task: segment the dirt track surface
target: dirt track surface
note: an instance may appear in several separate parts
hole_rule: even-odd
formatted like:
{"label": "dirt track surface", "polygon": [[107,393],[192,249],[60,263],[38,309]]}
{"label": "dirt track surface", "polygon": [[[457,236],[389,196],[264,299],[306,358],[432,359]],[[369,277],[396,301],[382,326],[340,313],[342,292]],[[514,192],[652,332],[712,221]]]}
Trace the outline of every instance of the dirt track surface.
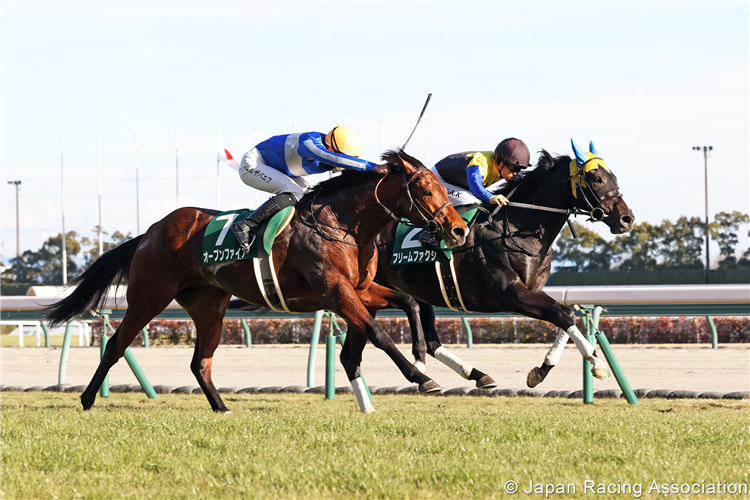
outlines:
{"label": "dirt track surface", "polygon": [[[637,388],[729,392],[750,390],[750,344],[733,344],[711,349],[710,345],[614,345],[615,354],[633,389]],[[277,346],[258,345],[248,349],[243,346],[220,346],[213,359],[213,380],[217,387],[306,386],[309,345]],[[478,345],[471,349],[456,345],[446,347],[464,360],[495,378],[499,388],[525,389],[526,375],[530,368],[541,363],[547,350],[548,345]],[[4,385],[47,386],[57,384],[61,348],[27,347],[0,348],[1,374],[0,383]],[[131,347],[133,353],[152,385],[198,386],[189,367],[193,352],[192,347]],[[362,372],[369,385],[378,387],[410,385],[387,356],[369,344],[363,355]],[[567,347],[560,362],[537,390],[577,390],[582,388],[582,364],[580,356],[572,345]],[[72,385],[87,385],[99,362],[99,348],[71,347],[68,362],[65,382]],[[473,387],[473,383],[465,380],[433,358],[427,357],[428,374],[445,389],[456,387]],[[110,384],[137,384],[136,378],[123,358],[110,370]],[[314,385],[319,386],[325,383],[325,347],[319,347],[316,356]],[[338,360],[340,345],[337,349],[336,372],[336,386],[349,386],[348,380]],[[595,381],[595,390],[619,388],[616,381]],[[400,350],[411,360],[410,346],[401,345]]]}

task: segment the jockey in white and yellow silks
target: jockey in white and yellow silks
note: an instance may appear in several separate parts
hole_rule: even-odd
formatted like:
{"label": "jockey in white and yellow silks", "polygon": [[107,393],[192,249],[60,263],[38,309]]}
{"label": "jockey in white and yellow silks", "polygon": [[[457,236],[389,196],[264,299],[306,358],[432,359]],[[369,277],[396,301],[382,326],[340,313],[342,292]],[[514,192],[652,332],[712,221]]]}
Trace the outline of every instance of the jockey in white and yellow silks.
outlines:
{"label": "jockey in white and yellow silks", "polygon": [[295,205],[312,186],[302,177],[338,169],[373,171],[383,174],[388,172],[388,165],[379,165],[359,158],[361,151],[361,141],[355,131],[349,127],[337,126],[327,134],[316,132],[297,133],[274,136],[258,144],[243,156],[239,170],[239,175],[244,183],[256,189],[276,195],[259,207],[247,218],[232,225],[231,229],[237,237],[241,247],[248,251],[256,235],[250,233],[265,220],[283,209]]}
{"label": "jockey in white and yellow silks", "polygon": [[[502,195],[494,195],[486,188],[502,179],[509,181],[515,179],[523,169],[531,166],[529,162],[530,156],[528,148],[524,142],[515,138],[508,138],[499,143],[494,151],[471,151],[450,155],[440,161],[431,169],[441,181],[447,189],[449,199],[456,208],[465,205],[488,203],[502,205],[506,205],[509,201]],[[429,233],[425,232],[420,237],[421,242],[431,246],[436,246],[440,243]]]}

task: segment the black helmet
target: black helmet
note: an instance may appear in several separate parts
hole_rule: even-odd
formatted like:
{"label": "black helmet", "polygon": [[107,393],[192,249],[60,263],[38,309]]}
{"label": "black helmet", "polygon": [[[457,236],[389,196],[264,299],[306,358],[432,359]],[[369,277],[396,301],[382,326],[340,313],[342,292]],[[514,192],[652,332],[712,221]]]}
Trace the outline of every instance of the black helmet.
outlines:
{"label": "black helmet", "polygon": [[496,157],[507,165],[512,170],[522,170],[531,166],[529,162],[530,158],[529,149],[523,141],[515,138],[508,138],[499,143],[495,150]]}

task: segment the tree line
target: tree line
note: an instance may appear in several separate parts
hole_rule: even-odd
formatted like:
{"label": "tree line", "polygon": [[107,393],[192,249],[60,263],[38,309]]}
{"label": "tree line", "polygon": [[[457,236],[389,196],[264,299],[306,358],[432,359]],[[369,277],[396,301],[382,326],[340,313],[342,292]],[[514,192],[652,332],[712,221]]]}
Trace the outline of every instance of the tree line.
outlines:
{"label": "tree line", "polygon": [[[569,228],[565,227],[554,245],[553,260],[558,270],[571,271],[582,271],[679,269],[704,269],[704,262],[702,258],[706,229],[711,238],[719,244],[720,253],[719,268],[750,268],[750,247],[738,258],[735,249],[739,241],[738,234],[741,226],[750,222],[750,215],[735,212],[719,212],[708,226],[700,218],[683,216],[676,221],[664,220],[658,225],[645,222],[635,225],[632,231],[608,242],[587,226],[571,221],[580,238],[574,239]],[[38,250],[26,250],[22,255],[11,260],[12,266],[3,273],[4,280],[19,283],[62,285],[62,232],[48,238]],[[98,227],[93,227],[93,237],[82,236],[75,231],[68,231],[66,241],[68,280],[78,276],[99,256],[98,243]],[[103,231],[103,250],[106,251],[132,238],[131,233],[116,231],[110,234]]]}
{"label": "tree line", "polygon": [[[62,275],[63,271],[62,260],[62,232],[48,238],[38,250],[26,250],[20,257],[16,256],[9,262],[13,265],[2,274],[4,280],[22,283],[53,285],[59,285],[63,283]],[[66,233],[66,245],[67,279],[71,280],[79,275],[99,256],[98,239],[98,225],[91,232],[96,236],[90,237],[84,236],[72,231]],[[119,231],[110,234],[102,230],[104,252],[132,238],[131,233],[124,234]]]}
{"label": "tree line", "polygon": [[735,251],[739,241],[738,234],[741,226],[750,222],[750,216],[735,211],[718,213],[708,225],[698,217],[681,216],[677,221],[664,220],[658,225],[645,222],[635,225],[631,231],[608,242],[592,230],[576,222],[572,222],[579,235],[579,239],[574,239],[569,228],[565,227],[554,246],[553,260],[558,270],[571,271],[598,271],[617,270],[624,271],[668,269],[706,269],[703,256],[706,231],[711,239],[718,243],[720,251],[719,269],[750,268],[750,247],[738,258]]}

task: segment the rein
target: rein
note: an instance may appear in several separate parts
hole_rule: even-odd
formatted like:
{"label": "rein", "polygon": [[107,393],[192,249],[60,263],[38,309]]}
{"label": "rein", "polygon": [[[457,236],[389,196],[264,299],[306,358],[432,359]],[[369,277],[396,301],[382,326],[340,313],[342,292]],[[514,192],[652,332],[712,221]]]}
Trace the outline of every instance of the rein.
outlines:
{"label": "rein", "polygon": [[[452,205],[452,202],[447,202],[437,209],[434,213],[430,215],[429,211],[416,200],[412,196],[409,186],[419,172],[418,170],[407,179],[406,172],[402,172],[404,179],[404,188],[399,198],[396,207],[397,210],[405,193],[408,196],[411,206],[417,208],[417,212],[425,223],[425,229],[432,234],[438,234],[442,232],[442,228],[434,219],[446,208]],[[315,227],[317,231],[322,237],[328,241],[337,242],[352,246],[359,248],[369,248],[375,245],[375,241],[370,245],[361,245],[338,239],[325,233],[320,222],[316,218],[312,209],[310,213]],[[404,222],[381,202],[378,196],[378,189],[383,180],[389,175],[387,174],[378,181],[374,190],[374,195],[377,202],[390,217],[399,222],[412,226],[417,226],[409,221]],[[350,230],[342,228],[325,225],[331,229],[345,232]]]}
{"label": "rein", "polygon": [[[589,216],[589,221],[594,222],[602,221],[607,215],[600,206],[604,202],[614,198],[622,197],[618,186],[613,190],[607,192],[603,198],[599,198],[593,190],[587,184],[585,190],[581,181],[584,175],[583,165],[579,166],[578,173],[565,179],[568,181],[578,175],[578,185],[583,198],[590,210],[587,210],[576,207],[565,209],[556,208],[510,201],[505,205],[511,207],[565,214],[567,223],[574,238],[578,238],[578,235],[569,219],[570,215],[585,215]],[[530,252],[522,248],[515,240],[512,233],[509,230],[508,210],[504,211],[505,227],[508,237],[516,248],[511,250],[517,251],[525,254],[531,257],[544,257],[549,256],[552,252],[552,248],[547,254],[538,254]],[[482,228],[492,223],[494,217],[504,205],[497,205],[497,207],[491,212],[481,207],[477,207],[488,214],[488,219],[484,222],[478,224],[477,228]],[[588,190],[596,203],[595,205],[591,203],[585,191]],[[506,197],[510,198],[517,188],[516,186]],[[595,159],[602,159],[597,157],[591,157],[586,163]]]}
{"label": "rein", "polygon": [[[441,206],[432,214],[419,202],[413,198],[409,185],[420,172],[419,169],[407,179],[406,172],[402,172],[404,179],[405,188],[397,202],[396,211],[400,205],[404,194],[408,195],[411,207],[416,207],[417,211],[424,223],[424,227],[427,232],[434,235],[442,235],[442,228],[434,219],[446,208],[453,204],[449,201]],[[378,203],[390,217],[396,221],[415,228],[417,225],[408,221],[403,221],[379,200],[378,191],[380,184],[388,175],[381,178],[374,190],[375,198]]]}

